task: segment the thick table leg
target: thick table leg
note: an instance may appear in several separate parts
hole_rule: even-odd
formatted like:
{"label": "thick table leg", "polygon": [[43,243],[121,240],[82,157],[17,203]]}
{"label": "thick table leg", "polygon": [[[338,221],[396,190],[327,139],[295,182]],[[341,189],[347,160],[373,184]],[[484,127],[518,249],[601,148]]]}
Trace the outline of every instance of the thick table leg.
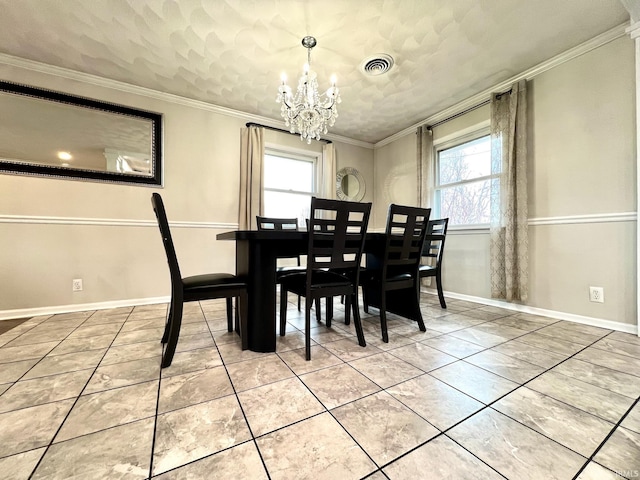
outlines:
{"label": "thick table leg", "polygon": [[276,348],[276,256],[271,248],[261,248],[260,243],[247,240],[238,240],[236,244],[236,271],[238,275],[242,275],[246,277],[248,285],[249,306],[248,311],[248,345],[250,350],[258,352],[274,352]]}

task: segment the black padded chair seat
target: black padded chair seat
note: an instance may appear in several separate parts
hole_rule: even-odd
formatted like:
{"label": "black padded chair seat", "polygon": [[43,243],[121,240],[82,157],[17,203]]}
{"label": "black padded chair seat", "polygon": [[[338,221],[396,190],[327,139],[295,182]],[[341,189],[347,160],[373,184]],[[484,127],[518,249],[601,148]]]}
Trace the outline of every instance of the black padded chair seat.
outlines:
{"label": "black padded chair seat", "polygon": [[183,280],[184,285],[186,286],[195,288],[203,285],[220,284],[220,285],[234,283],[243,283],[235,280],[239,279],[235,275],[228,273],[213,273],[211,274],[204,274],[187,277],[186,276]]}
{"label": "black padded chair seat", "polygon": [[419,272],[427,272],[436,271],[438,267],[434,266],[426,265],[421,265],[419,268]]}
{"label": "black padded chair seat", "polygon": [[195,294],[199,295],[208,290],[214,290],[222,293],[226,289],[233,290],[247,285],[240,277],[227,273],[213,273],[211,274],[204,274],[186,277],[182,279],[185,297],[191,294]]}
{"label": "black padded chair seat", "polygon": [[280,266],[282,267],[277,267],[277,275],[280,277],[287,274],[292,273],[305,273],[306,271],[306,267],[302,266]]}

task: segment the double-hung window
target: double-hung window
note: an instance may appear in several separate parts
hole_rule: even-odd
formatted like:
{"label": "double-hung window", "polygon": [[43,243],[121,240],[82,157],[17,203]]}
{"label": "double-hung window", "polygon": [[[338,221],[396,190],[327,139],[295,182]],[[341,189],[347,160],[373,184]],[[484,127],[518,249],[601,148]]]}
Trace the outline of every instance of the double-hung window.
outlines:
{"label": "double-hung window", "polygon": [[283,218],[297,218],[299,226],[304,227],[305,219],[309,217],[311,198],[314,194],[316,182],[316,167],[317,157],[308,155],[267,148],[265,152],[264,165],[264,216]]}
{"label": "double-hung window", "polygon": [[470,138],[461,139],[441,145],[436,148],[435,162],[436,174],[435,197],[435,210],[440,218],[449,218],[449,225],[481,225],[490,223],[491,181],[498,181],[499,175],[491,172],[491,136],[484,131]]}

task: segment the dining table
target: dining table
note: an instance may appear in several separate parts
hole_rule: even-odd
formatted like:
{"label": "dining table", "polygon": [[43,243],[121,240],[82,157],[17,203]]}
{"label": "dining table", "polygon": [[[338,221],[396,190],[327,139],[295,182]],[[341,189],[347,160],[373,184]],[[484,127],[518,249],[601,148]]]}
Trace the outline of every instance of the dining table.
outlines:
{"label": "dining table", "polygon": [[[277,297],[276,272],[278,258],[286,258],[298,254],[305,255],[308,249],[309,233],[304,231],[270,230],[235,230],[217,234],[216,240],[235,241],[236,251],[235,259],[236,267],[236,275],[243,277],[247,282],[249,302],[247,328],[249,350],[259,352],[276,352],[276,301]],[[386,311],[414,320],[420,317],[418,281],[416,296],[405,292],[387,292],[386,303]],[[364,252],[366,269],[380,268],[386,243],[386,233],[368,232],[365,239]],[[373,291],[367,298],[369,306],[379,308],[380,300]]]}

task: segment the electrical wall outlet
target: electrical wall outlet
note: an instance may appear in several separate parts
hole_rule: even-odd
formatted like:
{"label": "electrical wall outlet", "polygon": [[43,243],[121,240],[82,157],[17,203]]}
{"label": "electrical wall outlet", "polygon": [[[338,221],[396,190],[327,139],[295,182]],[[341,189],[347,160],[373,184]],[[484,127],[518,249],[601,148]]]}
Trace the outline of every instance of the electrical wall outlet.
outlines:
{"label": "electrical wall outlet", "polygon": [[76,292],[77,291],[82,291],[83,289],[83,283],[82,279],[73,279],[72,282],[72,291]]}
{"label": "electrical wall outlet", "polygon": [[590,300],[591,302],[604,303],[604,289],[601,287],[591,287],[593,286],[589,287],[589,292]]}

